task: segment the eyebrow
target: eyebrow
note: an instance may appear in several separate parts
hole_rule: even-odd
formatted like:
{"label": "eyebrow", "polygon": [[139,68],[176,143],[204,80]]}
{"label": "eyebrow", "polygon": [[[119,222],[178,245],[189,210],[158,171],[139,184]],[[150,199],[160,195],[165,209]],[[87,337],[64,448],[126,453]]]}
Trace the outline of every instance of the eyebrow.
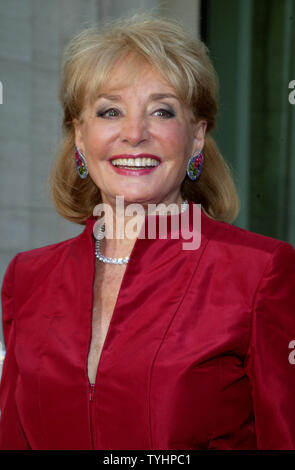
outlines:
{"label": "eyebrow", "polygon": [[[179,98],[175,95],[171,93],[154,93],[150,95],[150,101],[156,101],[167,98],[173,98],[179,101]],[[122,97],[120,95],[116,95],[104,93],[100,94],[96,97],[98,99],[103,98],[107,99],[111,101],[122,101]]]}
{"label": "eyebrow", "polygon": [[151,97],[150,97],[152,101],[159,100],[166,98],[173,98],[177,100],[179,100],[179,98],[175,95],[171,93],[154,93],[156,94],[152,94]]}
{"label": "eyebrow", "polygon": [[103,98],[108,99],[112,101],[120,101],[121,99],[120,95],[113,95],[105,93],[104,93],[97,95],[96,98],[97,99]]}

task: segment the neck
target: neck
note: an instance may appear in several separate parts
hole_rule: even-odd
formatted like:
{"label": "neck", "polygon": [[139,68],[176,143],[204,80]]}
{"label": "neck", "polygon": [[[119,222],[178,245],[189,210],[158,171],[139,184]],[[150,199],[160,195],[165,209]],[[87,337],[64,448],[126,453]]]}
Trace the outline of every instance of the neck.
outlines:
{"label": "neck", "polygon": [[[115,205],[103,202],[101,210],[105,211],[101,222],[105,224],[105,235],[100,243],[101,250],[104,256],[114,258],[125,257],[130,256],[132,249],[147,214],[151,214],[160,203],[130,203],[134,205],[132,209],[122,198],[118,198],[122,200],[117,199]],[[180,211],[183,200],[180,194],[176,201],[165,201],[161,202],[164,208],[174,203],[175,214]]]}
{"label": "neck", "polygon": [[152,215],[156,209],[158,214],[166,214],[166,207],[169,206],[173,213],[178,213],[181,209],[181,204],[183,203],[183,199],[180,194],[173,198],[167,198],[159,202],[152,201],[136,202],[125,202],[123,196],[119,196],[114,200],[103,200],[101,209],[104,213],[102,223],[105,223],[106,240],[117,240],[120,244],[120,241],[128,239],[134,239],[137,237],[146,215]]}

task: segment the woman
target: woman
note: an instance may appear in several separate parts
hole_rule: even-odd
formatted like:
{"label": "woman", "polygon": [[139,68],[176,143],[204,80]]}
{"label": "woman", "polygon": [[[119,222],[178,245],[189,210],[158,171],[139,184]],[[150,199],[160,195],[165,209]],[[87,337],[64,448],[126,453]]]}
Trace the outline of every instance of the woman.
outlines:
{"label": "woman", "polygon": [[[7,350],[1,386],[0,448],[8,449],[295,449],[295,369],[288,359],[290,342],[295,338],[294,304],[295,252],[289,244],[230,226],[238,211],[238,200],[229,170],[210,135],[216,117],[216,77],[203,43],[190,37],[173,21],[137,16],[109,24],[103,28],[86,30],[72,40],[65,54],[61,92],[64,115],[64,142],[51,175],[52,196],[57,209],[63,217],[86,226],[81,235],[60,243],[17,254],[7,268],[2,291],[4,335]],[[145,229],[149,221],[156,221],[158,229],[162,215],[149,212],[150,204],[161,204],[182,210],[169,215],[167,237],[147,237]],[[200,244],[192,249],[183,249],[184,235],[172,227],[172,223],[187,214],[187,229],[201,234]],[[131,203],[138,203],[140,223],[132,236],[125,236],[132,213],[127,210]],[[193,220],[197,204],[201,204],[201,228]],[[116,196],[123,197],[123,204],[118,208]],[[99,202],[105,209],[105,219],[100,211]]]}

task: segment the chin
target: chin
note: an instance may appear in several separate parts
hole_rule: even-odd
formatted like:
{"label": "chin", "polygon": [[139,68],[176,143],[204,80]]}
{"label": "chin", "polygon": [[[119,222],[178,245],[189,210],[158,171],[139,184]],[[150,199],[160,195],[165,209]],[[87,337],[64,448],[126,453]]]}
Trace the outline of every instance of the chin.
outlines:
{"label": "chin", "polygon": [[126,203],[135,203],[137,202],[142,203],[151,201],[158,200],[158,199],[160,195],[153,191],[150,191],[151,188],[147,188],[150,190],[145,192],[143,187],[139,188],[139,187],[133,189],[129,187],[130,188],[123,188],[117,187],[116,189],[115,196],[123,196]]}
{"label": "chin", "polygon": [[154,198],[149,195],[141,194],[137,194],[123,193],[121,194],[124,198],[124,201],[126,204],[137,203],[143,204],[146,203],[153,201],[154,201]]}

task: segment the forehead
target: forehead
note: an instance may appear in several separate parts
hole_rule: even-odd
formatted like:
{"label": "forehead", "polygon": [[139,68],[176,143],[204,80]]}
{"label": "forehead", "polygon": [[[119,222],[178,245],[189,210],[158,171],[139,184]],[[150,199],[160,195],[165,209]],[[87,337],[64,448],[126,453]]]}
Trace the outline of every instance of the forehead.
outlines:
{"label": "forehead", "polygon": [[119,91],[130,90],[136,90],[136,88],[141,87],[154,92],[161,92],[168,91],[172,92],[176,95],[176,91],[156,67],[151,64],[146,60],[132,57],[131,58],[127,58],[113,65],[104,81],[99,85],[98,94],[111,93],[115,93]]}

